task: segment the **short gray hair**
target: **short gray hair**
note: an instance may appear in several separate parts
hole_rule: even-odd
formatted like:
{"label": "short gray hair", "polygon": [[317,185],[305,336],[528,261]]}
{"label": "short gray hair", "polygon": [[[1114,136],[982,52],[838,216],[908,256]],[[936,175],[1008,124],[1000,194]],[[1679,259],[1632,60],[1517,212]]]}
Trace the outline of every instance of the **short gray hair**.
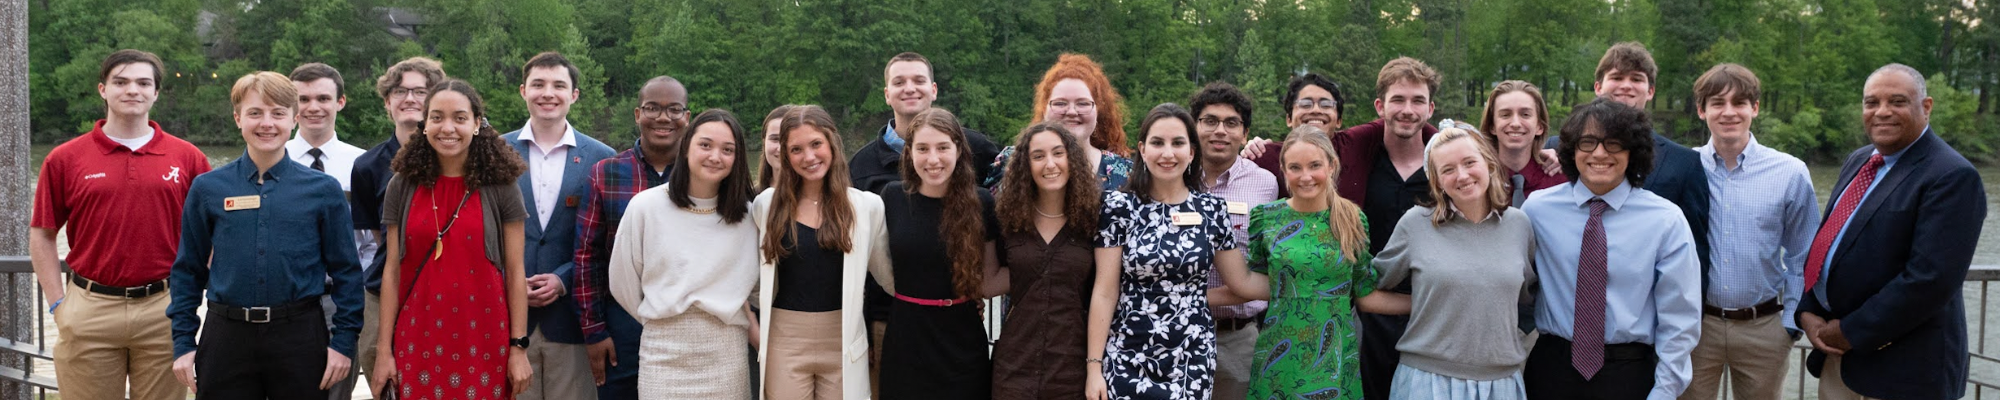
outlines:
{"label": "short gray hair", "polygon": [[1869,75],[1868,79],[1872,80],[1876,77],[1891,72],[1900,73],[1906,75],[1914,80],[1917,93],[1917,100],[1925,99],[1929,98],[1927,91],[1927,87],[1924,75],[1915,68],[1899,63],[1892,63],[1881,67],[1874,71]]}

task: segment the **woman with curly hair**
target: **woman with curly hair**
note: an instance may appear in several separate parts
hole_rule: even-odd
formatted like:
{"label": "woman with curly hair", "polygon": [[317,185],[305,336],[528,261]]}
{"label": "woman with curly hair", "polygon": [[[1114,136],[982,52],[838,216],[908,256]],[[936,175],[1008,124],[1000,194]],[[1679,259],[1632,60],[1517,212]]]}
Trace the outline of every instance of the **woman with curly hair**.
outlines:
{"label": "woman with curly hair", "polygon": [[527,167],[487,122],[485,104],[475,89],[460,79],[442,83],[428,96],[422,129],[394,159],[383,210],[387,254],[383,284],[380,335],[377,364],[371,370],[376,388],[393,379],[400,398],[507,399],[525,388],[532,372],[526,358],[527,316],[523,260],[525,207],[515,180]]}
{"label": "woman with curly hair", "polygon": [[1082,142],[1053,121],[1031,125],[1017,136],[1015,144],[1020,156],[1010,160],[1000,189],[996,214],[1001,229],[1000,260],[1006,267],[1011,305],[1000,336],[993,348],[993,398],[998,399],[1072,399],[1082,395],[1085,385],[1087,304],[1093,272],[1092,241],[1095,237],[1102,191],[1089,169]]}
{"label": "woman with curly hair", "polygon": [[[1113,190],[1124,186],[1133,166],[1124,128],[1124,112],[1120,105],[1122,98],[1111,84],[1102,67],[1087,55],[1066,53],[1047,71],[1035,90],[1036,96],[1031,124],[1049,122],[1058,124],[1067,132],[1088,145],[1083,148],[1085,158],[1092,166],[1084,171],[1092,171],[1104,190]],[[995,160],[994,166],[1005,166],[1018,149],[1009,147],[1002,150]],[[987,179],[988,187],[1004,178],[1004,169],[994,169]]]}

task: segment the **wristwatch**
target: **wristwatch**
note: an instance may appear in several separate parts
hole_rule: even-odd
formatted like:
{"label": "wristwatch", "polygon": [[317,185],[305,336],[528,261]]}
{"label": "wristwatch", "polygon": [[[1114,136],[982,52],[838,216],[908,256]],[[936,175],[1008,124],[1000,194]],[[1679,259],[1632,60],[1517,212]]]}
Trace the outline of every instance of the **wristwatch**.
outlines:
{"label": "wristwatch", "polygon": [[530,341],[528,336],[521,336],[523,337],[514,338],[509,340],[509,344],[513,347],[519,348],[524,350],[528,349],[530,345]]}

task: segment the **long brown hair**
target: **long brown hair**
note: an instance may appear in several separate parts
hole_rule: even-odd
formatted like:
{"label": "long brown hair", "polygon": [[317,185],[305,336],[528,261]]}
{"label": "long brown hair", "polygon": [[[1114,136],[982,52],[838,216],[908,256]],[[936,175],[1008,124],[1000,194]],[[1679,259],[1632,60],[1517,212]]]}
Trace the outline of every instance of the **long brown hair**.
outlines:
{"label": "long brown hair", "polygon": [[1086,160],[1082,144],[1057,122],[1044,122],[1029,126],[1016,136],[1015,144],[1016,154],[1008,159],[996,203],[996,214],[1004,232],[1027,232],[1035,229],[1033,215],[1040,189],[1034,182],[1033,163],[1030,146],[1035,136],[1052,135],[1060,139],[1067,159],[1067,180],[1063,190],[1065,226],[1086,237],[1094,237],[1096,233],[1102,191],[1099,183],[1090,169],[1090,161]]}
{"label": "long brown hair", "polygon": [[[763,136],[770,134],[764,131],[771,121],[781,119],[797,106],[789,103],[778,107],[769,112],[758,124],[761,134],[757,136],[758,143],[764,143]],[[760,162],[758,177],[754,192],[759,193],[772,187],[777,178],[770,164],[766,162]]]}
{"label": "long brown hair", "polygon": [[[849,228],[854,225],[854,212],[846,191],[851,185],[842,142],[831,116],[818,105],[804,105],[796,107],[785,115],[781,124],[780,143],[788,143],[794,132],[801,128],[812,129],[823,135],[829,147],[828,169],[822,182],[820,208],[822,223],[818,230],[817,239],[819,248],[847,253],[853,248]],[[793,227],[797,205],[800,200],[805,180],[795,171],[787,155],[780,159],[779,176],[763,240],[763,252],[767,260],[778,260],[787,255],[786,244],[798,245]]]}
{"label": "long brown hair", "polygon": [[1334,185],[1340,174],[1340,165],[1338,155],[1334,151],[1330,140],[1324,131],[1310,125],[1300,125],[1285,139],[1280,155],[1298,146],[1307,146],[1320,150],[1329,169],[1328,176],[1329,180],[1324,191],[1330,216],[1328,222],[1332,235],[1331,239],[1338,242],[1341,259],[1353,263],[1361,258],[1357,254],[1368,252],[1368,238],[1366,228],[1362,225],[1360,209],[1357,205],[1333,192]]}
{"label": "long brown hair", "polygon": [[1532,151],[1544,142],[1550,129],[1548,112],[1541,90],[1529,82],[1518,80],[1509,80],[1498,83],[1489,94],[1478,129],[1480,137],[1493,147],[1496,152],[1499,148],[1497,109],[1496,108],[1497,98],[1503,95],[1516,92],[1521,92],[1529,95],[1534,103],[1536,115],[1536,120],[1542,132],[1535,135],[1530,142]]}
{"label": "long brown hair", "polygon": [[[528,169],[517,153],[501,139],[499,133],[488,122],[483,100],[472,86],[463,80],[452,79],[436,86],[434,91],[427,96],[424,102],[427,114],[430,105],[439,94],[447,92],[456,92],[466,97],[472,110],[480,125],[470,141],[464,168],[467,187],[477,187],[515,184],[515,180]],[[404,148],[397,153],[391,165],[392,171],[413,183],[422,186],[434,185],[441,174],[440,158],[427,139],[427,122],[423,122]]]}
{"label": "long brown hair", "polygon": [[[1476,153],[1486,165],[1487,179],[1487,187],[1483,196],[1491,210],[1503,210],[1512,202],[1511,194],[1502,180],[1503,174],[1497,160],[1494,148],[1475,134],[1464,129],[1453,127],[1444,129],[1434,135],[1424,149],[1425,163],[1424,172],[1429,182],[1429,191],[1433,207],[1431,221],[1434,226],[1440,226],[1451,219],[1452,212],[1446,209],[1447,206],[1455,206],[1455,201],[1447,195],[1439,176],[1441,167],[1434,162],[1440,161],[1432,158],[1432,154],[1440,147],[1458,141],[1467,141],[1473,145]],[[1445,162],[1456,162],[1454,159]]]}
{"label": "long brown hair", "polygon": [[[911,132],[908,143],[914,143],[917,133],[926,127],[947,135],[956,151],[956,162],[946,184],[946,191],[942,199],[941,222],[938,228],[947,256],[951,259],[952,281],[956,293],[963,297],[978,297],[983,276],[984,246],[986,242],[983,209],[973,176],[970,148],[961,126],[955,116],[945,109],[933,107],[914,116],[906,129]],[[923,183],[918,174],[913,152],[907,148],[902,151],[900,172],[906,194],[917,194]]]}
{"label": "long brown hair", "polygon": [[1056,63],[1047,70],[1035,89],[1036,92],[1030,124],[1043,122],[1051,92],[1056,84],[1065,79],[1077,79],[1083,82],[1090,91],[1097,113],[1095,132],[1090,133],[1090,145],[1098,149],[1122,156],[1130,157],[1132,152],[1126,141],[1126,133],[1123,128],[1124,114],[1121,104],[1122,98],[1111,84],[1101,65],[1094,61],[1087,55],[1071,53],[1061,54]]}
{"label": "long brown hair", "polygon": [[705,111],[696,116],[676,141],[675,165],[679,166],[670,172],[668,180],[668,198],[674,206],[684,208],[694,208],[694,203],[690,191],[692,170],[699,161],[690,159],[695,129],[707,123],[719,123],[726,127],[737,144],[732,164],[727,175],[718,184],[715,210],[725,224],[736,224],[743,221],[748,215],[748,205],[756,196],[749,178],[747,163],[749,158],[743,153],[744,129],[733,114],[726,109],[714,108]]}

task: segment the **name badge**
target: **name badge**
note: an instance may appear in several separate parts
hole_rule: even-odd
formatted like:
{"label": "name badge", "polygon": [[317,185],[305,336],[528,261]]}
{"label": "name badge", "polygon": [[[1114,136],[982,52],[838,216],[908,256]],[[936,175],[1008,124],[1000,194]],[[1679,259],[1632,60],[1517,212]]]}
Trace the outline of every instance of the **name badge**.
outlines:
{"label": "name badge", "polygon": [[261,197],[257,195],[250,195],[246,196],[226,197],[223,204],[225,211],[231,211],[251,209],[258,209],[261,205]]}
{"label": "name badge", "polygon": [[1250,204],[1243,202],[1239,202],[1231,201],[1227,203],[1227,209],[1229,214],[1242,215],[1247,215],[1250,211]]}
{"label": "name badge", "polygon": [[1171,221],[1173,225],[1180,226],[1192,226],[1202,223],[1202,217],[1200,214],[1192,212],[1178,212],[1171,214]]}

